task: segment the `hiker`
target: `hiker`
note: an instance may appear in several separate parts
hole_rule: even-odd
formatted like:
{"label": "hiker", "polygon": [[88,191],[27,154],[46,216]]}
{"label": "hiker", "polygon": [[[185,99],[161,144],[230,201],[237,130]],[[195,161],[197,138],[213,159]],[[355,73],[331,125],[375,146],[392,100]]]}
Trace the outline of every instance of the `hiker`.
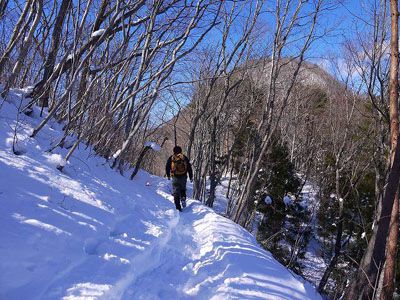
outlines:
{"label": "hiker", "polygon": [[[191,182],[193,181],[193,174],[191,165],[188,158],[182,153],[182,148],[179,146],[175,146],[173,149],[173,155],[168,158],[166,165],[166,175],[170,181],[172,175],[172,184],[174,200],[175,205],[177,210],[182,211],[182,207],[185,208],[186,206],[186,190],[187,174]],[[182,206],[180,205],[182,201]]]}

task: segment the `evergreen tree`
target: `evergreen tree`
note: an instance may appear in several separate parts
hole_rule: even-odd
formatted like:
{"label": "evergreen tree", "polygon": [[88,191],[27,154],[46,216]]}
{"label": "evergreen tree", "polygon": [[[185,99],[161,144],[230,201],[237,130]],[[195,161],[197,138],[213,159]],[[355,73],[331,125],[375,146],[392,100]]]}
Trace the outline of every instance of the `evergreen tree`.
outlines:
{"label": "evergreen tree", "polygon": [[[298,194],[300,185],[300,181],[296,175],[294,166],[290,161],[288,148],[286,144],[282,142],[278,134],[274,137],[271,149],[263,163],[263,167],[259,172],[257,187],[254,195],[257,204],[257,210],[263,214],[263,218],[258,231],[257,238],[263,247],[270,251],[279,260],[297,273],[302,274],[302,266],[298,259],[304,257],[305,251],[310,238],[310,228],[307,222],[310,216],[308,209],[300,199],[296,199],[294,195]],[[270,204],[263,201],[267,196],[272,200]]]}

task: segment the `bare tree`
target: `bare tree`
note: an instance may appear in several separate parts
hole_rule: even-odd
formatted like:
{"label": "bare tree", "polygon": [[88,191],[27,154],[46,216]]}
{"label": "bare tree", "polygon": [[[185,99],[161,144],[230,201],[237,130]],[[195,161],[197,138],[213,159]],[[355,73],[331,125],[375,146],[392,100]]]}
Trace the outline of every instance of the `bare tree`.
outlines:
{"label": "bare tree", "polygon": [[[391,160],[391,164],[393,167],[394,155],[396,149],[397,141],[399,134],[398,89],[399,41],[398,22],[399,16],[398,5],[398,1],[390,1],[391,9],[391,56],[390,79],[389,85],[390,107],[390,122]],[[389,230],[386,253],[386,257],[382,289],[380,300],[388,300],[392,298],[395,287],[395,271],[397,251],[398,242],[399,220],[399,197],[397,192],[394,200],[389,228]]]}
{"label": "bare tree", "polygon": [[[40,90],[40,85],[42,85],[48,80],[54,69],[56,60],[57,52],[58,54],[60,44],[60,40],[63,30],[63,26],[68,9],[71,5],[72,1],[70,0],[63,0],[62,2],[56,18],[51,39],[51,48],[44,63],[44,72],[38,88],[36,88]],[[45,107],[48,106],[48,91],[46,91],[45,95],[42,96],[41,100],[41,105]]]}
{"label": "bare tree", "polygon": [[346,218],[345,203],[357,187],[360,180],[365,176],[365,172],[371,164],[371,160],[366,159],[358,160],[356,156],[362,156],[362,150],[366,148],[369,136],[363,133],[363,136],[357,137],[358,125],[363,119],[359,117],[362,110],[362,98],[348,90],[339,89],[341,95],[336,95],[336,103],[329,103],[329,114],[327,128],[330,128],[330,134],[323,134],[323,138],[329,140],[330,148],[329,153],[333,155],[334,189],[334,200],[338,202],[338,210],[335,225],[336,231],[334,247],[334,253],[318,285],[318,291],[322,293],[331,273],[335,269],[340,257],[344,255],[344,248],[350,241],[351,233],[345,238],[345,226]]}
{"label": "bare tree", "polygon": [[0,0],[0,20],[1,20],[5,13],[9,0]]}
{"label": "bare tree", "polygon": [[0,74],[1,76],[4,72],[4,67],[7,62],[10,62],[10,57],[11,53],[14,49],[21,38],[25,32],[28,26],[30,20],[26,20],[28,13],[31,8],[33,0],[28,0],[30,1],[26,1],[24,8],[17,23],[14,28],[13,32],[4,52],[0,59]]}
{"label": "bare tree", "polygon": [[[345,295],[346,299],[360,299],[376,297],[379,278],[383,269],[385,269],[383,280],[382,292],[379,299],[391,299],[393,294],[394,286],[394,265],[396,255],[398,227],[398,199],[397,195],[400,173],[399,155],[400,155],[398,132],[398,50],[398,2],[394,0],[389,3],[391,3],[391,18],[392,22],[390,76],[389,86],[390,104],[390,122],[391,136],[390,140],[392,153],[390,158],[391,166],[387,183],[382,201],[381,209],[376,213],[376,228],[366,250],[356,275],[348,289]],[[384,266],[386,256],[388,260]],[[386,249],[388,242],[388,249]]]}
{"label": "bare tree", "polygon": [[254,188],[257,178],[257,174],[264,156],[270,144],[271,139],[275,131],[291,94],[304,58],[306,52],[309,48],[314,38],[316,21],[321,11],[322,5],[321,1],[316,1],[314,11],[311,15],[311,19],[308,24],[309,30],[304,39],[304,42],[298,54],[293,61],[295,65],[292,75],[287,80],[289,83],[285,93],[282,97],[280,109],[276,112],[277,89],[278,78],[285,63],[282,62],[282,52],[287,43],[292,33],[293,28],[298,22],[300,17],[300,13],[305,7],[305,2],[299,1],[293,12],[289,10],[288,6],[282,7],[281,1],[276,1],[276,26],[272,52],[269,69],[270,70],[267,96],[264,113],[261,121],[258,127],[260,141],[255,144],[253,154],[245,181],[241,192],[237,202],[237,207],[232,217],[235,222],[244,225],[248,222],[249,215],[248,213],[251,207]]}
{"label": "bare tree", "polygon": [[19,54],[11,74],[8,78],[5,86],[2,93],[2,97],[6,99],[10,87],[14,85],[16,79],[22,67],[28,53],[28,51],[32,42],[33,36],[36,29],[40,21],[42,15],[43,9],[43,0],[39,0],[37,1],[33,1],[31,5],[31,17],[34,19],[27,34],[24,39],[24,41],[19,52]]}

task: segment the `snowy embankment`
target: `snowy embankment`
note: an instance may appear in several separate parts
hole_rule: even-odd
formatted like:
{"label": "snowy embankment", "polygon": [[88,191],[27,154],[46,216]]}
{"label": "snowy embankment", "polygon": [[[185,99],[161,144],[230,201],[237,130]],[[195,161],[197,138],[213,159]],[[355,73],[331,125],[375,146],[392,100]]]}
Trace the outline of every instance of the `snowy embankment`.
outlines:
{"label": "snowy embankment", "polygon": [[[93,151],[83,145],[77,150],[61,174],[55,167],[69,150],[57,147],[52,153],[47,152],[62,136],[61,125],[52,120],[34,139],[28,137],[33,127],[40,122],[39,110],[35,109],[32,118],[20,113],[18,125],[16,119],[20,96],[14,91],[11,103],[0,101],[0,239],[0,299],[242,299],[321,299],[311,285],[294,276],[257,245],[253,236],[232,222],[218,215],[195,200],[189,200],[187,209],[181,213],[175,211],[168,181],[141,171],[132,182],[112,170],[104,159],[96,157]],[[15,126],[17,130],[17,149],[21,155],[13,155],[12,148]]]}

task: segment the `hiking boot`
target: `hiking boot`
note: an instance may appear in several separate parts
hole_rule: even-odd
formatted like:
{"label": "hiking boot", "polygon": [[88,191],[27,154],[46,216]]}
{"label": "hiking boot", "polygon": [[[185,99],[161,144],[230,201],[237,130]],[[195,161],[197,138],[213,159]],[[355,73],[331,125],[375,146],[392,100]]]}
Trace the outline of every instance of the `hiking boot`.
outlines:
{"label": "hiking boot", "polygon": [[182,198],[181,201],[183,209],[184,208],[186,207],[186,198]]}

